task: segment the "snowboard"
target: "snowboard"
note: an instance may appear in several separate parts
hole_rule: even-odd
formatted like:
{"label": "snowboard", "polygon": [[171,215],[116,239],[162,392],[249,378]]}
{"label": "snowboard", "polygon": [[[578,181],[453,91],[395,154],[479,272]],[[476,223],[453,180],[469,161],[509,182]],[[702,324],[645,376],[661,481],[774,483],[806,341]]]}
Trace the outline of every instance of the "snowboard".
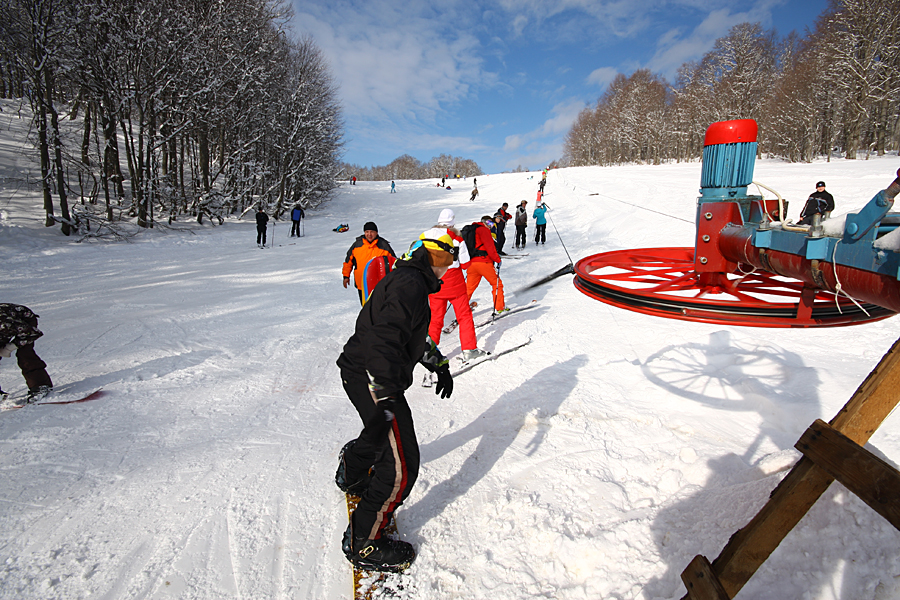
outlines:
{"label": "snowboard", "polygon": [[[372,600],[398,598],[398,594],[403,588],[399,573],[391,573],[376,571],[369,571],[359,568],[351,563],[353,575],[353,600]],[[361,499],[361,497],[345,493],[348,518],[348,522]],[[382,534],[394,538],[398,535],[395,520],[391,519],[390,523],[384,528]]]}
{"label": "snowboard", "polygon": [[530,344],[532,340],[529,338],[526,342],[495,352],[487,356],[482,357],[469,361],[462,362],[459,369],[451,374],[454,378],[472,369],[478,365],[487,362],[495,360],[500,357],[516,351]]}
{"label": "snowboard", "polygon": [[362,281],[363,285],[363,304],[368,301],[374,289],[380,280],[391,270],[396,259],[391,256],[380,256],[369,260],[364,269]]}
{"label": "snowboard", "polygon": [[10,394],[3,398],[0,404],[0,411],[19,409],[20,408],[31,405],[35,406],[44,405],[62,405],[80,403],[86,402],[100,398],[105,394],[102,387],[89,392],[63,393],[56,393],[52,392],[43,398],[33,402],[27,402],[27,391],[20,394]]}

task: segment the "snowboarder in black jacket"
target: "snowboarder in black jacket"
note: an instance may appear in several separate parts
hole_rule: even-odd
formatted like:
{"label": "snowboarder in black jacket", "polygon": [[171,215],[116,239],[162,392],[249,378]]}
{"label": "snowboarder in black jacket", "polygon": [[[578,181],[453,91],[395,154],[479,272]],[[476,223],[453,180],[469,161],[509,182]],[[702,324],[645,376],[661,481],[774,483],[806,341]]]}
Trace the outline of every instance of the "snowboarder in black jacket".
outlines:
{"label": "snowboarder in black jacket", "polygon": [[453,382],[448,363],[428,336],[431,314],[428,296],[440,290],[440,278],[453,262],[453,248],[439,241],[419,240],[395,265],[394,269],[379,282],[357,317],[355,332],[346,343],[337,361],[344,389],[363,421],[363,429],[358,438],[346,444],[341,452],[336,479],[339,488],[361,498],[343,538],[342,548],[349,561],[366,570],[401,571],[415,559],[416,554],[411,544],[382,536],[382,530],[390,521],[394,511],[407,497],[418,475],[419,453],[411,412],[403,393],[412,385],[414,368],[418,362],[437,375],[436,393],[446,398],[452,393]]}

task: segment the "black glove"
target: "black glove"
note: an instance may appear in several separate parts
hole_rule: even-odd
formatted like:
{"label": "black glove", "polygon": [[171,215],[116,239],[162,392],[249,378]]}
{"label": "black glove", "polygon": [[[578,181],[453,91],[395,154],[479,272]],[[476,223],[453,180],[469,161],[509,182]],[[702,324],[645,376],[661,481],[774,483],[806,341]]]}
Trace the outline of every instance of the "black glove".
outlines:
{"label": "black glove", "polygon": [[448,364],[444,364],[434,371],[437,376],[437,383],[435,389],[435,393],[440,395],[443,398],[448,398],[451,396],[453,389],[453,381]]}

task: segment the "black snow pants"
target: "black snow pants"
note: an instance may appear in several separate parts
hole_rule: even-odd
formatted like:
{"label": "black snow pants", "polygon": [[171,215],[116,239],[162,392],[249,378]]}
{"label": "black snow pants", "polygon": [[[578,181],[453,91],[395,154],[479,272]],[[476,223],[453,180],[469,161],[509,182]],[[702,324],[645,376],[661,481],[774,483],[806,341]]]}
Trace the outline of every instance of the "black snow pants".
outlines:
{"label": "black snow pants", "polygon": [[526,241],[526,225],[516,225],[516,240],[515,244],[517,248],[521,246],[521,247],[525,247]]}
{"label": "black snow pants", "polygon": [[[344,389],[360,416],[364,427],[354,445],[345,451],[346,481],[358,481],[374,466],[374,475],[352,517],[353,536],[359,538],[377,539],[395,511],[407,497],[418,476],[420,458],[411,411],[405,398],[402,394],[393,401],[383,400],[376,404],[369,389],[367,376],[341,369],[341,376]],[[387,409],[393,416],[389,419],[385,417]]]}
{"label": "black snow pants", "polygon": [[266,240],[267,226],[265,225],[257,225],[257,244],[266,245]]}

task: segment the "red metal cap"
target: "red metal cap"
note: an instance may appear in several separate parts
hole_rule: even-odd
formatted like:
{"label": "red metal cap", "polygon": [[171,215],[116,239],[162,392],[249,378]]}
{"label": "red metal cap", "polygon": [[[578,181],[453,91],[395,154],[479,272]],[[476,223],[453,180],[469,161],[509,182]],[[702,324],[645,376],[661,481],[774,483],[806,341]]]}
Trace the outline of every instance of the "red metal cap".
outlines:
{"label": "red metal cap", "polygon": [[757,142],[758,127],[756,121],[752,119],[740,119],[713,123],[709,126],[705,135],[704,146],[732,143],[740,143]]}

